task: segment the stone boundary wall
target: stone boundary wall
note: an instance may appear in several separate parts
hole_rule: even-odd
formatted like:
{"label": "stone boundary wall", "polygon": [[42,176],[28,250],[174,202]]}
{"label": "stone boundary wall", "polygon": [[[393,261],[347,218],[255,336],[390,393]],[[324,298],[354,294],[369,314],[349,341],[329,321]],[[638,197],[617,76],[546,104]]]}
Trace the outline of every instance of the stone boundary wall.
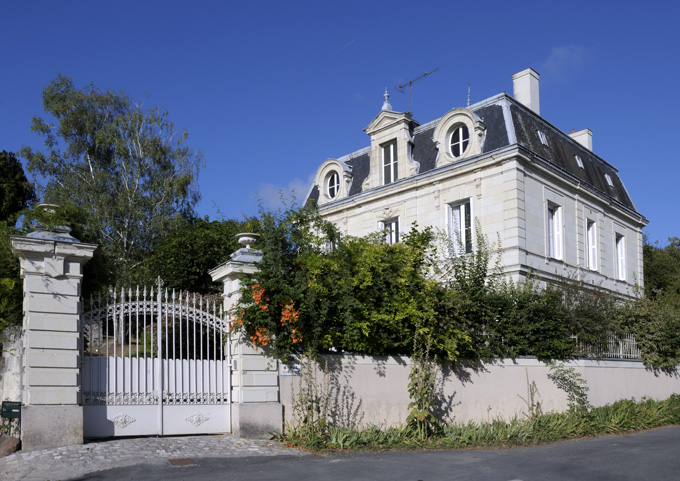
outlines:
{"label": "stone boundary wall", "polygon": [[[527,403],[521,398],[528,399],[528,383],[535,382],[539,393],[538,399],[544,412],[564,411],[568,408],[567,397],[547,376],[549,369],[543,362],[529,358],[502,360],[494,364],[485,364],[462,369],[456,374],[449,370],[442,373],[437,379],[438,403],[438,416],[450,422],[487,421],[497,418],[509,419],[528,412]],[[382,357],[330,355],[323,358],[328,364],[327,380],[331,419],[344,425],[366,426],[372,424],[383,426],[403,424],[408,414],[408,377],[411,367],[409,358],[396,356]],[[680,392],[680,373],[656,373],[646,369],[641,361],[617,360],[596,361],[592,360],[574,360],[565,364],[582,374],[589,388],[589,402],[596,407],[624,399],[648,397],[659,400]],[[300,376],[282,375],[280,370],[279,379],[281,401],[284,406],[284,423],[294,423],[291,410],[292,389],[299,391]],[[321,384],[324,376],[319,372],[316,380]]]}
{"label": "stone boundary wall", "polygon": [[0,401],[22,401],[22,379],[23,345],[22,326],[9,326],[0,332]]}

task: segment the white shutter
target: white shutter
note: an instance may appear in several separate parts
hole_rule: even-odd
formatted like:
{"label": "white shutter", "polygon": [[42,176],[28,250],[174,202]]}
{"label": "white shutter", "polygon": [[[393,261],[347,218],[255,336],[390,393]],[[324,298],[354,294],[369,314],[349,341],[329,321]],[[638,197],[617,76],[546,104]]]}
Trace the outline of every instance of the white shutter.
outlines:
{"label": "white shutter", "polygon": [[549,236],[548,240],[549,250],[549,256],[562,261],[563,255],[563,245],[562,234],[563,230],[562,223],[562,216],[561,207],[555,205],[553,206],[549,206],[548,210],[549,218]]}
{"label": "white shutter", "polygon": [[626,280],[626,263],[625,240],[624,236],[620,235],[616,239],[617,266],[617,276],[619,280]]}
{"label": "white shutter", "polygon": [[562,210],[559,206],[555,208],[556,216],[555,243],[556,241],[556,258],[561,260],[563,257],[563,244],[562,235],[563,231],[562,220]]}
{"label": "white shutter", "polygon": [[454,251],[456,255],[461,255],[461,246],[463,232],[462,231],[462,223],[461,221],[464,217],[461,212],[461,205],[457,205],[453,206],[449,205],[450,215],[450,236],[454,247]]}
{"label": "white shutter", "polygon": [[597,255],[598,251],[597,246],[597,230],[595,222],[587,221],[587,230],[588,268],[592,270],[597,270]]}

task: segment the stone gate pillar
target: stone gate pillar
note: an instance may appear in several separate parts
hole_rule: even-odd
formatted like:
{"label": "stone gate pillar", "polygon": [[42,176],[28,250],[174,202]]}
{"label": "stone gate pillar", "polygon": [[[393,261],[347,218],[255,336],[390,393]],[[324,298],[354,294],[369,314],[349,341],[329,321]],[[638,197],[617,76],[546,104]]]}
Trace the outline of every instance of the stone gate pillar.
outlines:
{"label": "stone gate pillar", "polygon": [[31,450],[79,444],[83,444],[83,413],[80,405],[80,356],[82,347],[80,328],[82,267],[92,256],[97,246],[81,243],[70,235],[68,228],[56,228],[56,232],[39,230],[24,237],[11,237],[12,251],[20,260],[24,296],[23,305],[23,347],[24,351],[22,375],[23,395],[21,417],[21,438],[23,450]]}
{"label": "stone gate pillar", "polygon": [[[231,414],[233,434],[244,437],[257,437],[266,435],[273,431],[281,432],[283,428],[283,409],[279,398],[278,365],[276,359],[267,357],[263,351],[255,349],[241,337],[232,336],[231,341],[232,371]],[[261,251],[251,248],[256,239],[255,234],[238,234],[239,242],[246,246],[233,253],[230,260],[210,271],[213,281],[223,282],[224,286],[223,294],[225,309],[229,310],[240,298],[240,288],[239,275],[244,274],[252,274],[258,272],[257,264],[262,258]]]}

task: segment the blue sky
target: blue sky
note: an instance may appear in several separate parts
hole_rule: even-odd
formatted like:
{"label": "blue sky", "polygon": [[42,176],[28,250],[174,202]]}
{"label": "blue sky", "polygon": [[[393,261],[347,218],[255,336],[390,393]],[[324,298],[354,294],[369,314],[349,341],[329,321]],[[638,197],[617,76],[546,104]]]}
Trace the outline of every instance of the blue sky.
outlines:
{"label": "blue sky", "polygon": [[0,77],[0,150],[17,151],[24,145],[41,148],[40,140],[30,132],[31,117],[42,115],[41,90],[60,73],[72,77],[78,88],[93,82],[100,89],[125,90],[150,105],[165,107],[177,127],[189,131],[189,145],[204,152],[204,166],[198,179],[202,196],[199,214],[232,219],[257,212],[256,192],[268,207],[276,206],[280,191],[296,190],[298,199],[305,196],[319,163],[369,145],[363,129],[381,109],[383,89],[388,86],[394,110],[408,111],[408,97],[393,88],[436,67],[440,70],[413,86],[413,118],[424,124],[465,103],[469,83],[472,103],[504,91],[512,93],[511,74],[531,66],[541,74],[541,115],[562,130],[591,128],[594,151],[617,168],[638,209],[650,222],[646,230],[650,240],[664,242],[669,236],[680,236],[677,194],[680,165],[678,144],[680,99],[676,92],[680,70],[680,35],[676,24],[680,16],[680,2],[586,1],[552,2],[470,1],[460,2],[396,1],[290,2],[124,1],[27,1],[4,2],[0,7],[3,29],[0,51],[3,73]]}

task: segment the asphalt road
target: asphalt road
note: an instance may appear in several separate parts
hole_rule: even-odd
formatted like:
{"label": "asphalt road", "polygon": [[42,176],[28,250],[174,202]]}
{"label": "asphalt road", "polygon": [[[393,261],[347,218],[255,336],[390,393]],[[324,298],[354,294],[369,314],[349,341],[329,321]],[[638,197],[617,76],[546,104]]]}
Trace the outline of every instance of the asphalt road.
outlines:
{"label": "asphalt road", "polygon": [[426,451],[337,454],[320,456],[289,456],[195,459],[196,464],[178,467],[167,463],[146,464],[97,472],[77,480],[262,480],[327,480],[424,481],[445,480],[520,481],[557,480],[561,481],[630,480],[680,480],[680,425],[623,436],[610,436],[562,442],[540,446],[498,450]]}

